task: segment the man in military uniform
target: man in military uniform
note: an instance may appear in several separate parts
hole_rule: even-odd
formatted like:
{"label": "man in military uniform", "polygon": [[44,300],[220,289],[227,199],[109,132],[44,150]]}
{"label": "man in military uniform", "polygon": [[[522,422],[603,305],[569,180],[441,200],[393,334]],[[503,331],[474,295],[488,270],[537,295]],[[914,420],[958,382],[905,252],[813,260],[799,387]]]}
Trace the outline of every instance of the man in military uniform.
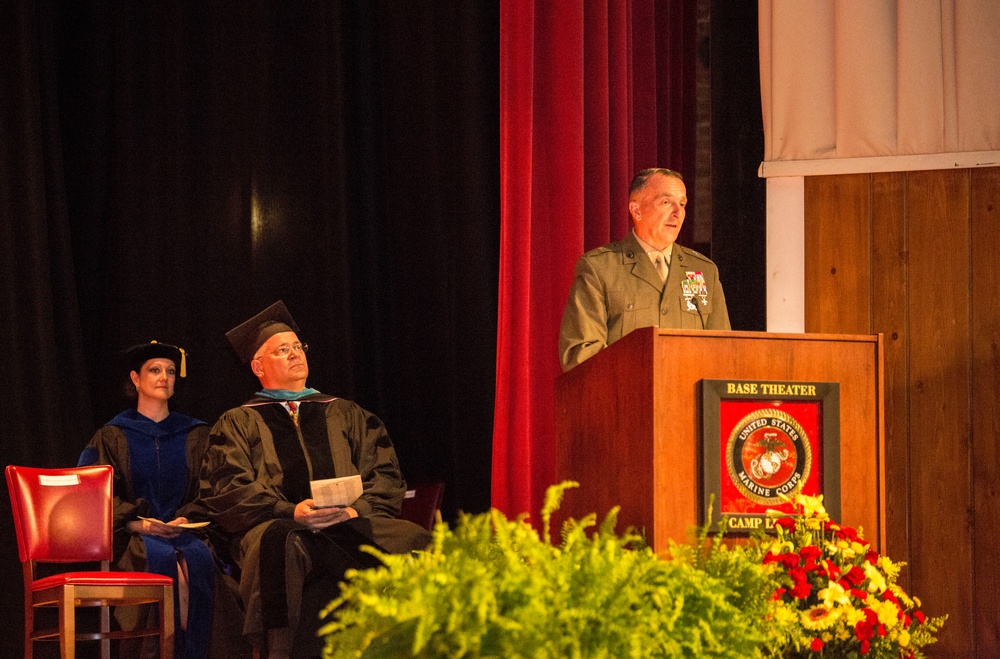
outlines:
{"label": "man in military uniform", "polygon": [[710,259],[695,251],[675,244],[685,218],[687,200],[686,187],[679,173],[664,167],[640,171],[631,182],[628,208],[634,229],[623,239],[588,252],[580,257],[560,328],[559,355],[563,371],[567,371],[632,331],[644,327],[731,330],[724,294],[717,267]]}

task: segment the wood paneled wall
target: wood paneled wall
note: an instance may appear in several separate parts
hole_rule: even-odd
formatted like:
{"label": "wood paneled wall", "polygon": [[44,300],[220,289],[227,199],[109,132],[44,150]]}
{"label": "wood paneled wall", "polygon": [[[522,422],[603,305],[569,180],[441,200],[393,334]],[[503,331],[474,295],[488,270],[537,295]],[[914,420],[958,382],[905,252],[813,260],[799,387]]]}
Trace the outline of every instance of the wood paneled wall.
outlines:
{"label": "wood paneled wall", "polygon": [[932,657],[1000,657],[1000,465],[1000,168],[972,169],[807,177],[805,181],[806,291],[806,331],[828,333],[883,333],[885,338],[887,554],[896,561],[906,561],[902,585],[922,600],[927,614],[950,616],[937,644],[928,649]]}

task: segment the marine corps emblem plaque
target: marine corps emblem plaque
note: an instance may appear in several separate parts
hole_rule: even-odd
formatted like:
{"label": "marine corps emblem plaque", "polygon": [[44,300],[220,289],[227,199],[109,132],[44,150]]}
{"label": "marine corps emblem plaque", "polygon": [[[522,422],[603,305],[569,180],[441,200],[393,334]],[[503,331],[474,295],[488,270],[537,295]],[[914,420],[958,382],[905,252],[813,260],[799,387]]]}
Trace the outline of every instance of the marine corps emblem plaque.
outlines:
{"label": "marine corps emblem plaque", "polygon": [[[745,534],[756,529],[768,530],[771,524],[765,512],[770,509],[791,511],[791,506],[781,497],[793,494],[797,488],[810,495],[823,494],[828,512],[839,515],[839,387],[838,383],[752,381],[740,380],[702,380],[703,427],[702,524],[710,520],[714,532],[720,519],[726,518],[725,534]],[[710,498],[712,502],[712,520],[707,517]]]}

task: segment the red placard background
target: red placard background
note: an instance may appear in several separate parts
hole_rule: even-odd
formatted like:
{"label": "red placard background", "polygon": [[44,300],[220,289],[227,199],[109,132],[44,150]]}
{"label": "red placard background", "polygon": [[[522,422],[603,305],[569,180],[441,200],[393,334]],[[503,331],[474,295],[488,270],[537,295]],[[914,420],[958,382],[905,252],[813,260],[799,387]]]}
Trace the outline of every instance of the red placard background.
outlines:
{"label": "red placard background", "polygon": [[763,515],[769,508],[792,513],[792,504],[763,505],[746,498],[740,491],[730,477],[726,459],[729,437],[736,426],[743,418],[759,410],[778,410],[794,418],[804,432],[812,452],[812,465],[809,473],[805,475],[802,493],[814,496],[822,493],[823,456],[822,451],[822,401],[741,400],[725,399],[720,402],[719,419],[720,435],[718,439],[720,443],[720,510],[722,514],[744,514]]}

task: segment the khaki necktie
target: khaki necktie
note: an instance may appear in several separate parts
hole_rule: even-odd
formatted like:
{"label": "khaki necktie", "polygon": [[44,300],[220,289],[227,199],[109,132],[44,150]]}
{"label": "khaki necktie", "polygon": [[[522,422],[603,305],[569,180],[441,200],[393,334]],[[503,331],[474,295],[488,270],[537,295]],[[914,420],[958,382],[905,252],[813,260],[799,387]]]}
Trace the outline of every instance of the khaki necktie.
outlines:
{"label": "khaki necktie", "polygon": [[657,272],[660,277],[661,281],[665,281],[668,273],[668,268],[664,256],[661,254],[655,258],[654,262],[654,266]]}

